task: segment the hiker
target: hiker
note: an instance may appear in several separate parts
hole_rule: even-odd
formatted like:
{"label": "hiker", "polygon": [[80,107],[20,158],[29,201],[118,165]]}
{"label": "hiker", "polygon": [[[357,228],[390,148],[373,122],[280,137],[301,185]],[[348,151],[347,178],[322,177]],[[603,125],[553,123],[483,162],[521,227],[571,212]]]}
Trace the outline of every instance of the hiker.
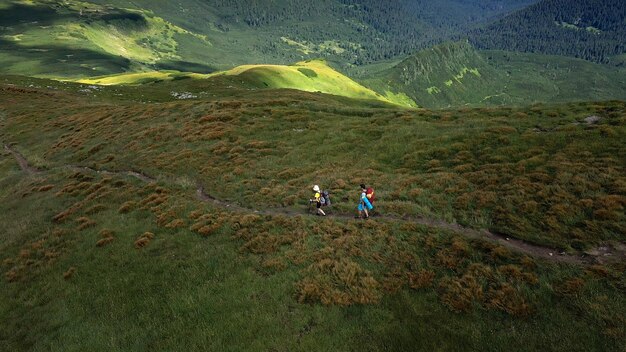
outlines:
{"label": "hiker", "polygon": [[376,200],[374,192],[374,189],[371,187],[366,187],[365,184],[362,184],[360,185],[362,189],[366,189],[366,196],[373,207],[373,205],[375,200]]}
{"label": "hiker", "polygon": [[326,203],[326,199],[322,196],[319,185],[315,185],[313,188],[314,194],[314,198],[309,200],[310,203],[316,202],[317,211],[317,215],[324,216],[326,216],[326,214],[321,208],[324,202],[325,203]]}
{"label": "hiker", "polygon": [[363,218],[363,214],[365,214],[364,218],[368,220],[369,216],[368,210],[372,210],[373,206],[367,196],[367,189],[364,184],[360,185],[361,192],[358,207],[358,214],[357,218]]}

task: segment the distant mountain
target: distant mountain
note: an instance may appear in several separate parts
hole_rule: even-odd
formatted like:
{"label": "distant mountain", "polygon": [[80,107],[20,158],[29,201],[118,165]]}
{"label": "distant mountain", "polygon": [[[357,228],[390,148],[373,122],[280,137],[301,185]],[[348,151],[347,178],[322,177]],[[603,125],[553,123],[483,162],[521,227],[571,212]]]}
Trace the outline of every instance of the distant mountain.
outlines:
{"label": "distant mountain", "polygon": [[496,49],[570,56],[601,63],[610,63],[612,57],[626,52],[626,1],[622,0],[542,0],[541,2],[514,13],[483,28],[473,31],[470,35],[470,40],[478,49]]}
{"label": "distant mountain", "polygon": [[466,41],[444,44],[421,51],[392,67],[362,78],[361,82],[383,95],[392,96],[396,94],[403,94],[415,101],[418,105],[430,108],[441,108],[468,105],[472,106],[489,105],[519,105],[552,101],[564,101],[626,99],[626,70],[566,57],[496,51],[479,51]]}
{"label": "distant mountain", "polygon": [[44,0],[23,1],[6,0],[0,3],[0,72],[55,77],[79,77],[162,69],[207,73],[217,69],[225,69],[244,64],[258,63],[285,64],[310,59],[323,58],[342,68],[409,54],[460,33],[465,33],[469,28],[528,4],[534,0],[446,0],[435,2],[427,0],[402,0],[391,2],[372,0],[276,0],[272,1],[224,0],[140,0],[128,1],[116,0],[66,1]]}
{"label": "distant mountain", "polygon": [[200,33],[219,36],[215,41],[222,50],[231,51],[233,44],[242,46],[256,58],[268,58],[285,63],[322,56],[338,63],[362,64],[407,54],[443,41],[456,33],[463,33],[471,27],[532,3],[537,0],[399,0],[386,2],[377,0],[275,0],[271,1],[249,0],[181,0],[176,2],[160,0],[136,0],[131,2],[120,0],[90,0],[102,4],[113,4],[120,7],[133,7],[149,10],[184,28]]}

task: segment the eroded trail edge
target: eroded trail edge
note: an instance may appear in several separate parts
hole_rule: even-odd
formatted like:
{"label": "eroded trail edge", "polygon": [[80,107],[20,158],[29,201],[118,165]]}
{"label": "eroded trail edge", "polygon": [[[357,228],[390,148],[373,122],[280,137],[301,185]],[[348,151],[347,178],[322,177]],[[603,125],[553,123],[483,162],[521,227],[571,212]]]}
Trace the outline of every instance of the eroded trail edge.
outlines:
{"label": "eroded trail edge", "polygon": [[[531,256],[549,261],[573,264],[590,264],[612,260],[626,260],[626,246],[620,244],[617,248],[609,246],[599,247],[584,253],[571,254],[560,252],[555,249],[530,243],[517,239],[494,233],[486,229],[479,230],[468,228],[455,223],[449,223],[441,220],[416,216],[393,216],[381,215],[372,218],[383,220],[409,222],[445,230],[458,234],[471,239],[482,239],[497,243],[511,250]],[[242,207],[237,204],[221,200],[209,194],[201,183],[197,183],[196,190],[196,199],[234,212],[245,213],[252,213],[262,215],[303,216],[302,212],[287,208],[278,208],[258,210]],[[65,165],[61,167],[77,171],[84,171],[107,175],[118,175],[132,177],[146,183],[157,182],[157,179],[141,172],[129,170],[117,171],[98,169],[83,166]],[[34,175],[45,171],[33,167],[23,155],[12,147],[5,144],[3,148],[15,158],[22,171],[29,175]],[[329,215],[329,218],[349,220],[353,220],[353,216],[342,214]]]}

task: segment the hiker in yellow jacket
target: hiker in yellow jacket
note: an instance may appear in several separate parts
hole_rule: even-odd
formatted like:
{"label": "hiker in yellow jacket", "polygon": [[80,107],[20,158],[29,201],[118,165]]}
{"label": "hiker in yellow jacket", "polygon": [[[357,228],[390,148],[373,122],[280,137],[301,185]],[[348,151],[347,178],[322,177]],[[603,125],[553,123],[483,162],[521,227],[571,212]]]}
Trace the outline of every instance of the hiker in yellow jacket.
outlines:
{"label": "hiker in yellow jacket", "polygon": [[325,202],[324,198],[322,196],[321,191],[318,185],[315,185],[313,188],[314,194],[314,198],[309,200],[311,201],[309,202],[314,202],[316,203],[317,211],[317,215],[324,216],[326,216],[325,212],[322,209],[323,202]]}

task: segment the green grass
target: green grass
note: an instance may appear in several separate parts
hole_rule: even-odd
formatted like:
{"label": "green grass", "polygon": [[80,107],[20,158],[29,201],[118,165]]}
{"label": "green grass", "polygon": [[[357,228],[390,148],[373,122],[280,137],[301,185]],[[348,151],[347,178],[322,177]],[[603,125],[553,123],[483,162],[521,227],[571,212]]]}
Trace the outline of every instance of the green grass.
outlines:
{"label": "green grass", "polygon": [[[112,86],[85,93],[85,85],[14,77],[0,78],[0,141],[12,144],[44,172],[26,178],[10,154],[0,151],[0,338],[7,350],[273,350],[406,351],[419,349],[500,351],[512,345],[521,350],[620,350],[624,348],[623,262],[586,266],[574,266],[533,259],[488,242],[470,240],[447,231],[406,222],[376,219],[366,222],[329,218],[241,214],[205,203],[195,198],[197,180],[213,195],[257,209],[278,207],[304,212],[312,183],[332,190],[336,213],[353,213],[360,181],[375,186],[379,213],[425,215],[478,227],[487,226],[536,243],[557,245],[568,250],[606,243],[624,243],[624,189],[623,142],[626,107],[623,102],[585,103],[508,108],[445,110],[406,110],[375,102],[290,90],[256,90],[231,84],[237,77],[222,75],[213,80],[183,80],[138,86]],[[140,170],[158,179],[154,184],[143,183],[131,177],[66,169],[66,163],[110,170]],[[211,92],[190,101],[177,101],[170,91]],[[592,114],[605,117],[597,126],[573,124]]]}

